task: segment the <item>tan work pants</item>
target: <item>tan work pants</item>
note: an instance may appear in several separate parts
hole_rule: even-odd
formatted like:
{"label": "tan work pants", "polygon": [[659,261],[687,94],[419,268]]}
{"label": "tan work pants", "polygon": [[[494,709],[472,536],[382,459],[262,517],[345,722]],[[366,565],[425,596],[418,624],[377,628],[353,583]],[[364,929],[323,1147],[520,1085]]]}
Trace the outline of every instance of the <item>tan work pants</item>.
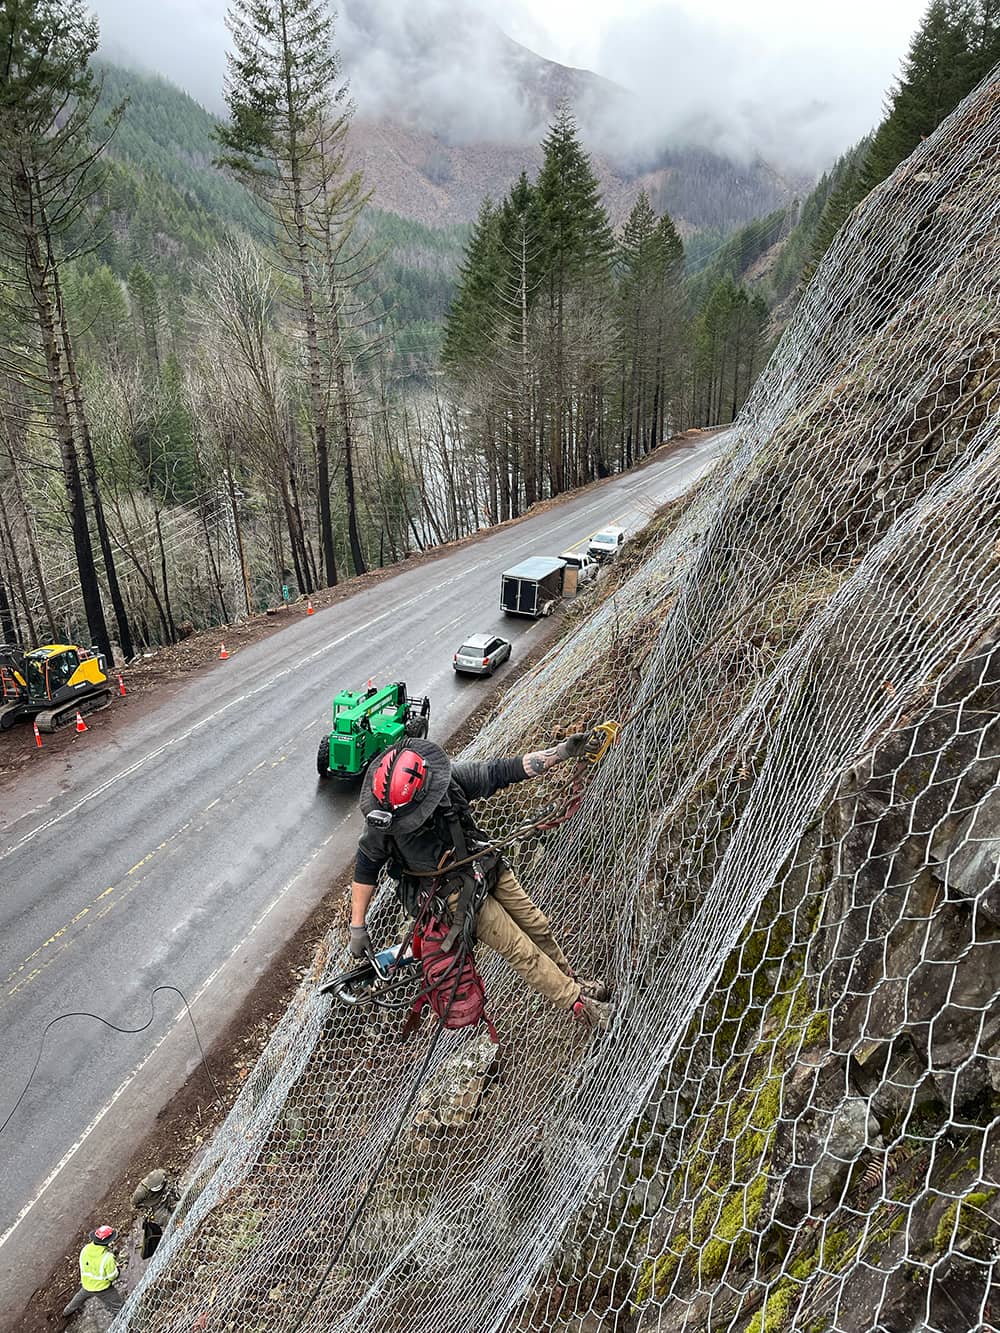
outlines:
{"label": "tan work pants", "polygon": [[478,914],[476,926],[477,939],[499,953],[530,987],[560,1008],[569,1009],[580,996],[579,984],[572,979],[570,965],[555,939],[549,921],[525,892],[510,869],[503,865],[495,887],[485,900]]}

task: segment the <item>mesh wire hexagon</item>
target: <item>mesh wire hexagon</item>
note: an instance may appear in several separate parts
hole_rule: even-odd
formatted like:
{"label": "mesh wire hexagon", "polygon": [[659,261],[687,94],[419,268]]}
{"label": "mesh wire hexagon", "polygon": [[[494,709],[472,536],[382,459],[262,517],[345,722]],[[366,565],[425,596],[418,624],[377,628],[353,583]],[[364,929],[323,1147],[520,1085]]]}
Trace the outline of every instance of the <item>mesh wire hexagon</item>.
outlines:
{"label": "mesh wire hexagon", "polygon": [[[480,960],[503,1038],[500,1056],[469,1032],[445,1033],[428,1056],[430,1027],[400,1044],[398,1015],[338,1008],[316,993],[320,956],[192,1181],[179,1216],[115,1329],[368,1330],[443,1333],[453,1330],[738,1330],[979,1329],[1000,1312],[995,1266],[1000,1229],[1000,373],[1000,79],[990,79],[855,213],[827,256],[735,428],[727,457],[688,497],[667,507],[560,641],[478,734],[467,754],[514,753],[606,715],[630,718],[570,822],[512,848],[511,861],[579,967],[615,982],[611,1032],[585,1035],[527,991],[495,956]],[[480,812],[500,835],[566,780],[513,787]],[[386,894],[378,923],[387,942],[399,924]]]}

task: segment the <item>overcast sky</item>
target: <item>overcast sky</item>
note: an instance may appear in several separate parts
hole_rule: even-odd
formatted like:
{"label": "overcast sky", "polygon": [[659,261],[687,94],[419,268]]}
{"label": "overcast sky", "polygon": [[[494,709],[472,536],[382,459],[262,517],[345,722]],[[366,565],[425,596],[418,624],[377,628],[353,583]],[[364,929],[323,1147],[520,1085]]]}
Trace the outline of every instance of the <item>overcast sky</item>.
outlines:
{"label": "overcast sky", "polygon": [[727,46],[737,33],[748,33],[778,51],[805,45],[819,51],[826,46],[839,54],[876,55],[891,75],[926,6],[926,0],[838,0],[837,4],[808,5],[799,0],[703,0],[676,0],[672,5],[659,0],[549,0],[504,0],[503,5],[484,2],[484,7],[493,12],[507,32],[552,59],[591,68],[620,77],[620,71],[600,67],[611,58],[623,35],[630,35],[669,10],[679,11],[705,21],[707,27],[714,27]]}
{"label": "overcast sky", "polygon": [[[794,0],[580,0],[337,0],[339,41],[352,79],[352,93],[362,113],[430,115],[433,127],[455,137],[504,139],[537,136],[537,125],[523,123],[523,108],[500,78],[487,41],[471,59],[462,16],[485,15],[513,37],[550,59],[595,70],[638,94],[633,123],[620,129],[626,139],[636,134],[637,152],[685,138],[746,158],[759,154],[783,167],[818,172],[877,123],[885,95],[925,6],[925,0],[837,0],[836,4],[813,6]],[[111,56],[127,54],[178,82],[214,110],[219,110],[227,34],[223,23],[227,0],[92,0]]]}

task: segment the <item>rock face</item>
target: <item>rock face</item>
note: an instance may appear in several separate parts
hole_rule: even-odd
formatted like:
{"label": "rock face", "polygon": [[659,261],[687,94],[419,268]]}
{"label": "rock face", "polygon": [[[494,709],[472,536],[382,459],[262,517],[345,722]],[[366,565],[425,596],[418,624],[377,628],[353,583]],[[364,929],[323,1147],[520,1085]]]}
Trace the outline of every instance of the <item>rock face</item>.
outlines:
{"label": "rock face", "polygon": [[[782,900],[765,903],[728,969],[730,996],[702,1014],[689,1065],[690,1080],[674,1091],[675,1155],[660,1188],[666,1202],[649,1227],[651,1261],[637,1277],[637,1333],[698,1328],[839,1330],[861,1333],[873,1325],[897,1333],[930,1329],[967,1333],[1000,1307],[995,1271],[1000,1245],[1000,684],[1000,645],[993,639],[953,672],[918,718],[903,721],[843,783],[792,859]],[[762,974],[771,949],[783,955],[768,972],[767,995],[749,1018],[757,993],[740,973]],[[717,1038],[739,1009],[727,1057]]]}
{"label": "rock face", "polygon": [[446,1062],[420,1092],[413,1125],[424,1136],[461,1129],[471,1124],[479,1114],[483,1101],[499,1075],[500,1066],[499,1051],[488,1032],[484,1030]]}

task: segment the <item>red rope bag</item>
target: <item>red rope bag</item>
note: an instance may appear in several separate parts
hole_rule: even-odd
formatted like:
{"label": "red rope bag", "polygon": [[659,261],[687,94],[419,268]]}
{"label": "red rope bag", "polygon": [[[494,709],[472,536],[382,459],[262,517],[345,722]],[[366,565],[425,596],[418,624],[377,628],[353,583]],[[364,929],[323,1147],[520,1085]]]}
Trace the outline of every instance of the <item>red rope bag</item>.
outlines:
{"label": "red rope bag", "polygon": [[442,946],[449,932],[448,924],[432,918],[414,931],[413,954],[420,959],[424,988],[410,1012],[413,1027],[425,1008],[429,1006],[444,1028],[456,1030],[485,1022],[494,1043],[498,1043],[498,1036],[493,1021],[486,1013],[486,999],[483,981],[475,965],[472,949],[460,947],[446,952]]}

